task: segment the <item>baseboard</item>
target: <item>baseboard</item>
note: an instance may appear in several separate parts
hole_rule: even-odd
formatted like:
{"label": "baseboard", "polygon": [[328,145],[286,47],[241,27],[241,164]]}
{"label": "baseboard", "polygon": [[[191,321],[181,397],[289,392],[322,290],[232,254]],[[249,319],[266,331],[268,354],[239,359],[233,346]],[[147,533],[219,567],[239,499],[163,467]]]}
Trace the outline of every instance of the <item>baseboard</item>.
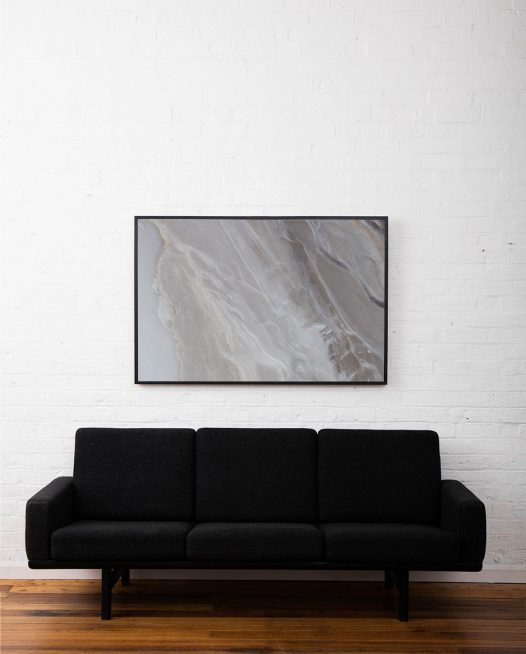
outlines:
{"label": "baseboard", "polygon": [[[174,579],[265,580],[375,581],[383,579],[383,574],[379,571],[302,571],[234,570],[169,570],[134,570],[132,576],[137,579]],[[509,566],[505,568],[486,568],[479,572],[436,572],[416,571],[411,574],[411,581],[440,582],[503,583],[526,583],[526,568]],[[99,579],[101,573],[97,570],[41,570],[29,569],[25,564],[2,564],[0,568],[0,579]]]}

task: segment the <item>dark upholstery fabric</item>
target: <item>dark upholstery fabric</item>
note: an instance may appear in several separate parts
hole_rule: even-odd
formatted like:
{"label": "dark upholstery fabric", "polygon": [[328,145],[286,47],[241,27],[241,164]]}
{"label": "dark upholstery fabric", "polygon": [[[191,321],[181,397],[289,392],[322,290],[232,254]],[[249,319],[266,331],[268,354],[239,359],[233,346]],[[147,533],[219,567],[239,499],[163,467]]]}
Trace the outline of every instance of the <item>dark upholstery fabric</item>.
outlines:
{"label": "dark upholstery fabric", "polygon": [[482,564],[484,558],[486,546],[486,517],[484,504],[459,481],[445,479],[442,483],[442,510],[441,523],[442,527],[456,534],[460,540],[460,559],[462,563]]}
{"label": "dark upholstery fabric", "polygon": [[78,521],[57,530],[51,536],[51,555],[54,560],[65,561],[117,561],[122,560],[145,561],[170,561],[183,560],[185,556],[185,539],[191,524],[181,522],[137,521]]}
{"label": "dark upholstery fabric", "polygon": [[422,564],[428,562],[452,562],[457,559],[459,550],[459,539],[452,533],[434,526],[411,524],[336,523],[320,525],[325,537],[325,550],[327,560],[332,562],[379,563],[380,565],[384,562],[395,563]]}
{"label": "dark upholstery fabric", "polygon": [[196,519],[200,522],[227,522],[232,521],[259,522],[315,522],[317,518],[317,474],[316,467],[317,455],[316,432],[308,429],[199,429],[196,438]]}
{"label": "dark upholstery fabric", "polygon": [[69,477],[60,477],[50,483],[30,498],[26,505],[26,529],[25,533],[26,545],[26,552],[29,560],[46,560],[50,558],[50,545],[51,533],[56,529],[71,522],[73,518],[73,479]]}
{"label": "dark upholstery fabric", "polygon": [[431,431],[335,430],[326,429],[319,432],[319,494],[320,522],[373,522],[439,524],[440,514],[440,462],[438,438],[436,433]]}
{"label": "dark upholstery fabric", "polygon": [[112,429],[84,428],[77,431],[76,438],[74,472],[75,494],[75,514],[77,519],[168,520],[192,520],[194,504],[194,461],[195,431],[187,429]]}
{"label": "dark upholstery fabric", "polygon": [[306,524],[272,523],[202,523],[195,526],[187,536],[187,559],[197,561],[254,561],[320,561],[323,556],[323,537],[317,526]]}

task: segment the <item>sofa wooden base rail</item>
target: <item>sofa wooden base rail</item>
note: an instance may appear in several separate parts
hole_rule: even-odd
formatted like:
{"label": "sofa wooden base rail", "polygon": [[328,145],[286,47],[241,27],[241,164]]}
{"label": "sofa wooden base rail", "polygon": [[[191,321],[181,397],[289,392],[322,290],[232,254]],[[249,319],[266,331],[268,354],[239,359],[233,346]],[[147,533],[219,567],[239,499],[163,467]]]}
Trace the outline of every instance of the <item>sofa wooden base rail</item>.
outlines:
{"label": "sofa wooden base rail", "polygon": [[[111,620],[112,592],[113,588],[120,579],[122,586],[130,586],[130,569],[169,569],[204,570],[208,569],[217,570],[272,570],[325,571],[376,570],[372,566],[353,564],[330,565],[325,562],[314,562],[308,565],[277,562],[242,564],[225,563],[221,564],[212,564],[202,563],[197,567],[194,563],[187,561],[175,562],[151,562],[145,566],[144,562],[133,561],[119,562],[93,562],[79,561],[68,564],[51,561],[29,561],[29,567],[35,569],[101,569],[101,620]],[[400,621],[408,621],[409,613],[409,583],[410,571],[393,563],[392,567],[384,570],[384,585],[387,590],[396,586],[399,594],[398,615]],[[481,570],[480,566],[461,565],[454,568],[460,571],[466,571],[477,572]],[[451,565],[446,568],[435,567],[434,571],[446,570],[451,571]]]}

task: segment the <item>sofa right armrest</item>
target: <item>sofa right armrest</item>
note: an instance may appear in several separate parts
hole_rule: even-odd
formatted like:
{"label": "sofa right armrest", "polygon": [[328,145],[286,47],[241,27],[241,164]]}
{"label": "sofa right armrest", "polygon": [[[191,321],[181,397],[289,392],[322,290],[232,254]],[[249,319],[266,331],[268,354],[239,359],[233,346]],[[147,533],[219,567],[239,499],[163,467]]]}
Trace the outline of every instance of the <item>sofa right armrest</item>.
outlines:
{"label": "sofa right armrest", "polygon": [[53,531],[73,521],[73,477],[59,477],[40,490],[28,500],[26,507],[26,552],[29,560],[50,560],[50,539]]}
{"label": "sofa right armrest", "polygon": [[462,563],[481,566],[484,558],[486,546],[486,518],[485,507],[482,501],[475,496],[466,486],[459,481],[453,480],[443,480],[441,488],[441,527],[458,535],[460,543],[460,554]]}

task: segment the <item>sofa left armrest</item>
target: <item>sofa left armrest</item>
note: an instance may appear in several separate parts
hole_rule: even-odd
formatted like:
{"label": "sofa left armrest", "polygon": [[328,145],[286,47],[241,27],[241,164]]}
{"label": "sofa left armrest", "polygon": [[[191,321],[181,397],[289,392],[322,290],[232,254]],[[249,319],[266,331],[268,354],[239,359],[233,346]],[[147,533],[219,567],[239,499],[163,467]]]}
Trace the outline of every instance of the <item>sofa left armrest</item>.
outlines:
{"label": "sofa left armrest", "polygon": [[462,563],[481,565],[484,558],[486,546],[486,518],[485,507],[482,501],[475,496],[469,489],[460,482],[455,480],[443,480],[441,487],[441,528],[455,533],[459,536],[461,549],[460,555]]}
{"label": "sofa left armrest", "polygon": [[26,552],[29,560],[50,560],[50,539],[53,531],[73,521],[73,479],[69,477],[59,477],[40,490],[28,500],[26,507]]}

